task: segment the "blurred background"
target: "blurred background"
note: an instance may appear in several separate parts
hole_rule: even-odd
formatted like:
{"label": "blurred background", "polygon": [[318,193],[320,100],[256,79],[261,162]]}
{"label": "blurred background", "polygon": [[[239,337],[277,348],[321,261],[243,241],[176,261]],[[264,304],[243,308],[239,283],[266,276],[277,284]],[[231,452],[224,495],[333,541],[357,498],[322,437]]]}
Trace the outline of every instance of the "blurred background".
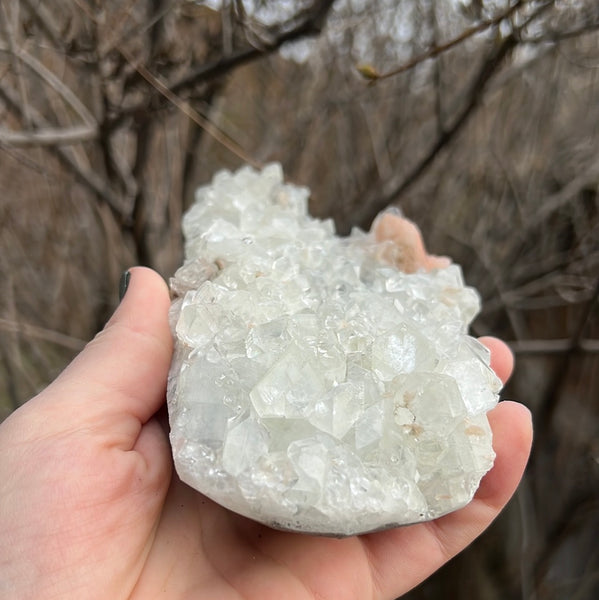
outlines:
{"label": "blurred background", "polygon": [[356,226],[367,228],[378,211],[393,203],[419,224],[431,252],[448,255],[463,266],[467,282],[480,290],[484,306],[473,327],[475,335],[490,334],[506,339],[516,355],[517,368],[502,397],[523,401],[533,412],[537,436],[527,474],[510,506],[481,539],[405,599],[566,600],[599,599],[599,4],[594,0],[213,0],[199,3],[186,0],[0,0],[0,420],[45,386],[103,325],[116,305],[121,270],[135,264],[150,265],[167,278],[183,260],[180,219],[198,187],[219,169],[281,161],[289,181],[312,188],[311,213],[333,218],[341,234]]}

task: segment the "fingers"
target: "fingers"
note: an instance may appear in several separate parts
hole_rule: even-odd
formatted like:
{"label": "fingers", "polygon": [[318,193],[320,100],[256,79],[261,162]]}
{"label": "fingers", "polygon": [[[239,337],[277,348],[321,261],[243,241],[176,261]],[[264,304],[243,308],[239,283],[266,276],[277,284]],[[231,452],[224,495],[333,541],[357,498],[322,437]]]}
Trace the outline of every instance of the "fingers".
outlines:
{"label": "fingers", "polygon": [[504,384],[508,381],[513,371],[514,365],[514,357],[509,347],[502,341],[494,337],[485,336],[479,338],[479,341],[487,347],[491,353],[491,367]]}
{"label": "fingers", "polygon": [[168,324],[169,297],[166,285],[159,275],[149,269],[137,267],[131,270],[130,282],[124,298],[102,332],[95,337],[52,385],[44,393],[47,402],[69,402],[76,404],[78,413],[88,414],[93,413],[97,421],[98,413],[115,414],[122,413],[132,415],[143,424],[154,414],[163,402],[166,382],[172,351],[172,340]]}
{"label": "fingers", "polygon": [[473,501],[463,509],[431,522],[364,536],[363,541],[369,555],[381,598],[392,598],[404,593],[422,581],[468,545],[489,526],[513,494],[522,476],[529,456],[532,440],[532,429],[530,413],[524,406],[511,402],[503,402],[488,414],[494,434],[493,446],[497,455],[493,469],[484,477]]}
{"label": "fingers", "polygon": [[528,460],[532,443],[533,434],[531,413],[525,406],[519,403],[510,401],[503,401],[493,410],[488,415],[493,432],[493,443],[494,449],[497,454],[493,468],[483,479],[472,504],[482,504],[484,510],[490,510],[496,513],[506,504],[516,489]]}
{"label": "fingers", "polygon": [[463,509],[432,522],[432,530],[447,557],[450,558],[460,552],[488,527],[511,498],[521,479],[529,457],[532,443],[532,424],[530,411],[524,406],[518,403],[505,401],[499,404],[488,416],[493,432],[493,444],[496,454],[495,462],[492,470],[483,478],[472,502]]}

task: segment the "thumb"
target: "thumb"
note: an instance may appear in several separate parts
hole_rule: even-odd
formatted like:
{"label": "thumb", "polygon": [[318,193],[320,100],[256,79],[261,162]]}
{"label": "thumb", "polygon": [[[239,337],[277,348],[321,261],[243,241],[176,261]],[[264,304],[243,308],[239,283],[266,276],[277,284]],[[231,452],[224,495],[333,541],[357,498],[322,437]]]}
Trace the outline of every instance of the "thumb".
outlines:
{"label": "thumb", "polygon": [[125,296],[106,326],[85,348],[58,378],[42,395],[47,403],[69,403],[70,414],[114,416],[133,416],[144,425],[163,403],[167,378],[172,352],[172,340],[168,323],[169,296],[166,284],[158,274],[147,268],[138,267],[130,270],[130,280]]}

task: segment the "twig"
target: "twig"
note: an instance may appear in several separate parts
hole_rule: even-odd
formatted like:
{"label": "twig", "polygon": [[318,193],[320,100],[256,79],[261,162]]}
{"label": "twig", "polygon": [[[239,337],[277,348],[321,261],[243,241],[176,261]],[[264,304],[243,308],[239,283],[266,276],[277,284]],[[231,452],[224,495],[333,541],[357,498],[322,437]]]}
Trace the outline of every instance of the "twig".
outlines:
{"label": "twig", "polygon": [[13,147],[44,146],[60,146],[76,144],[96,139],[98,135],[98,131],[96,127],[82,126],[76,126],[67,128],[51,128],[39,129],[32,131],[13,131],[0,128],[0,143]]}
{"label": "twig", "polygon": [[[175,6],[174,2],[170,1],[165,7],[155,13],[150,20],[141,24],[137,24],[124,32],[116,29],[112,36],[105,42],[101,43],[98,51],[99,57],[104,57],[115,48],[118,48],[122,41],[126,39],[131,39],[142,34],[153,27],[171,11]],[[125,16],[128,16],[132,8],[139,0],[130,0],[130,4],[123,9],[119,15],[121,21],[124,21]]]}
{"label": "twig", "polygon": [[[537,339],[533,340],[516,340],[506,342],[512,351],[517,354],[537,355],[560,354],[572,351],[572,343],[571,339],[554,339],[540,340]],[[599,353],[599,340],[581,339],[577,345],[576,350],[583,353],[591,354],[595,354]]]}
{"label": "twig", "polygon": [[56,48],[61,48],[64,44],[61,38],[60,28],[56,23],[48,7],[44,3],[37,1],[34,6],[32,0],[21,0],[26,6],[29,11],[30,16],[33,18],[40,28],[53,44]]}
{"label": "twig", "polygon": [[[258,58],[265,57],[274,53],[285,43],[305,37],[315,36],[319,34],[327,15],[333,4],[334,0],[320,0],[304,11],[299,21],[295,20],[295,24],[288,28],[282,25],[283,32],[278,34],[273,33],[272,39],[268,45],[257,48],[252,46],[223,57],[218,60],[193,68],[184,76],[172,82],[163,83],[164,88],[175,94],[180,94],[197,85],[227,74],[233,70]],[[147,111],[152,100],[152,96],[124,110],[111,122],[106,125],[110,128],[115,128],[124,118]],[[163,92],[155,88],[159,94],[168,99]],[[77,4],[81,7],[81,0],[77,0]]]}
{"label": "twig", "polygon": [[257,168],[262,166],[259,162],[253,159],[241,146],[222,131],[217,126],[201,115],[186,101],[182,99],[155,76],[142,64],[133,57],[129,51],[122,47],[118,47],[119,51],[124,57],[138,72],[147,82],[170,102],[174,106],[205,131],[224,147],[237,156],[243,161]]}
{"label": "twig", "polygon": [[590,33],[594,32],[599,29],[599,21],[596,22],[586,23],[577,28],[562,32],[554,31],[547,32],[537,36],[525,37],[522,38],[522,42],[529,44],[556,43],[581,36]]}
{"label": "twig", "polygon": [[[120,222],[125,222],[129,219],[123,212],[119,200],[107,186],[105,181],[90,169],[80,164],[71,153],[69,148],[54,145],[49,147],[61,162],[74,176],[107,204]],[[17,94],[9,88],[3,85],[0,80],[0,95],[15,113],[23,118],[23,108],[20,103]],[[31,107],[30,108],[31,117],[33,126],[39,129],[47,128],[48,124],[44,117]]]}
{"label": "twig", "polygon": [[379,73],[375,71],[375,76],[371,78],[373,82],[383,80],[410,70],[419,64],[429,59],[434,58],[462,43],[473,36],[486,30],[495,27],[505,19],[510,18],[523,3],[523,0],[519,0],[503,12],[487,20],[483,20],[477,25],[471,27],[465,30],[459,35],[445,43],[439,45],[435,45],[424,52],[420,54],[398,67],[384,73]]}
{"label": "twig", "polygon": [[86,125],[91,126],[96,126],[96,120],[92,114],[71,89],[62,82],[59,78],[36,59],[24,50],[20,48],[12,50],[0,46],[0,52],[11,52],[21,61],[41,78],[65,100],[69,105],[79,116]]}
{"label": "twig", "polygon": [[554,0],[548,0],[547,2],[539,6],[529,17],[498,44],[495,44],[493,50],[484,62],[466,95],[467,100],[463,108],[454,121],[439,137],[427,154],[405,178],[402,182],[385,195],[371,202],[366,202],[364,208],[356,213],[355,222],[365,229],[369,228],[376,215],[383,209],[397,200],[406,190],[412,186],[433,163],[439,154],[455,137],[462,129],[474,113],[484,94],[488,85],[505,58],[519,42],[518,37],[519,33],[546,10],[553,5]]}
{"label": "twig", "polygon": [[[178,96],[174,89],[163,82],[144,65],[126,48],[115,40],[113,46],[123,57],[150,85],[157,92],[222,145],[245,162],[257,168],[262,166],[259,162],[255,161],[242,147],[208,119],[204,117],[187,102]],[[138,105],[125,111],[120,111],[118,117],[112,121],[104,123],[103,129],[108,132],[113,129],[128,115],[134,114],[138,116],[146,112],[149,100],[145,99],[141,103],[143,107]],[[77,4],[91,20],[97,20],[90,8],[83,2],[77,0]],[[153,18],[147,27],[152,27],[156,24],[157,20]]]}
{"label": "twig", "polygon": [[516,38],[511,34],[502,41],[500,45],[496,46],[484,63],[467,94],[468,100],[461,112],[455,120],[453,124],[442,133],[427,154],[399,185],[382,197],[365,204],[364,208],[357,212],[355,221],[364,229],[368,229],[374,218],[382,209],[396,201],[407,189],[413,185],[435,160],[438,155],[454,138],[470,118],[481,99],[489,81],[506,56],[517,44]]}
{"label": "twig", "polygon": [[84,340],[72,337],[65,334],[44,328],[39,327],[26,323],[18,322],[0,318],[0,329],[10,333],[14,333],[37,339],[39,339],[53,343],[72,350],[81,351],[86,344]]}
{"label": "twig", "polygon": [[569,341],[569,347],[564,353],[563,364],[558,366],[547,388],[547,392],[540,404],[537,414],[537,427],[539,440],[543,439],[548,435],[552,421],[560,400],[562,389],[567,378],[567,374],[574,356],[580,351],[584,333],[589,323],[599,297],[599,279],[598,277],[593,294],[579,318],[577,326]]}
{"label": "twig", "polygon": [[572,199],[584,186],[597,181],[599,174],[599,158],[595,157],[595,160],[581,173],[569,182],[560,190],[556,193],[543,199],[543,202],[527,220],[526,226],[529,228],[538,226],[555,212],[572,200]]}
{"label": "twig", "polygon": [[4,152],[14,160],[20,163],[26,167],[50,180],[56,180],[58,179],[56,175],[50,172],[43,166],[31,159],[29,152],[18,152],[11,146],[0,143],[0,150]]}
{"label": "twig", "polygon": [[13,27],[10,21],[10,16],[4,3],[0,3],[0,22],[8,43],[12,66],[16,77],[21,103],[23,107],[23,118],[28,128],[31,128],[31,118],[29,109],[29,105],[25,83],[20,65],[15,59],[19,50],[15,43]]}

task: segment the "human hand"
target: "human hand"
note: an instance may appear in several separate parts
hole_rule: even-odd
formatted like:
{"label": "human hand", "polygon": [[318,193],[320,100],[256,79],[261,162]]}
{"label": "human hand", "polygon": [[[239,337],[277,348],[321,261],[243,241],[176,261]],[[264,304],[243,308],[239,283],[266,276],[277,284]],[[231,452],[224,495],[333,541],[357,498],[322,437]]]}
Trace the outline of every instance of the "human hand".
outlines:
{"label": "human hand", "polygon": [[[169,299],[165,283],[153,272],[140,268],[132,269],[128,292],[109,323],[52,385],[10,416],[0,428],[0,598],[62,599],[181,598],[330,599],[395,598],[421,582],[451,557],[463,549],[489,525],[515,490],[523,471],[531,445],[530,414],[517,403],[502,402],[489,416],[494,433],[495,465],[483,480],[474,500],[466,508],[431,522],[344,539],[335,539],[276,531],[228,511],[180,482],[173,470],[168,439],[160,420],[172,345],[167,319]],[[492,350],[492,366],[504,381],[511,373],[512,359],[508,348],[496,339],[482,339]]]}

